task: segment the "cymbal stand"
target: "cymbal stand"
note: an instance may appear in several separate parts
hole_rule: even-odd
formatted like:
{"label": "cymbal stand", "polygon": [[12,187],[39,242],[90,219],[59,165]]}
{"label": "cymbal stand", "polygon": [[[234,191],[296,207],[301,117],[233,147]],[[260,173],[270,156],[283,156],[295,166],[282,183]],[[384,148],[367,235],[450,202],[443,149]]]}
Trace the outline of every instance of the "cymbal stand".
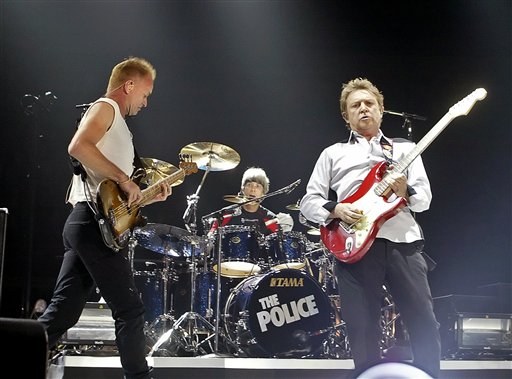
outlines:
{"label": "cymbal stand", "polygon": [[135,247],[136,247],[138,243],[136,239],[136,238],[133,237],[133,234],[132,234],[129,239],[128,244],[128,259],[130,263],[132,274],[134,271],[134,257]]}
{"label": "cymbal stand", "polygon": [[[191,243],[191,262],[190,260],[191,274],[190,310],[182,315],[173,325],[172,328],[161,337],[151,351],[150,355],[156,353],[161,346],[169,340],[173,338],[177,339],[176,343],[180,349],[195,356],[199,352],[203,352],[200,347],[205,341],[208,342],[215,330],[214,326],[201,315],[194,311],[194,307],[196,294],[196,282],[197,272],[196,267],[194,243],[198,240],[194,240],[197,235],[197,225],[196,221],[197,205],[199,198],[199,194],[206,177],[210,171],[208,165],[201,182],[193,195],[187,196],[188,205],[183,217],[187,230],[192,234]],[[199,331],[210,334],[204,341],[200,342],[197,337]]]}
{"label": "cymbal stand", "polygon": [[326,357],[339,359],[340,358],[350,358],[350,348],[346,330],[346,324],[341,317],[341,305],[336,280],[333,269],[334,261],[332,256],[320,241],[320,247],[311,251],[310,254],[321,252],[321,254],[317,259],[313,260],[319,271],[318,277],[318,281],[331,304],[333,313],[333,321],[334,325],[329,329],[329,333],[323,344],[324,353]]}

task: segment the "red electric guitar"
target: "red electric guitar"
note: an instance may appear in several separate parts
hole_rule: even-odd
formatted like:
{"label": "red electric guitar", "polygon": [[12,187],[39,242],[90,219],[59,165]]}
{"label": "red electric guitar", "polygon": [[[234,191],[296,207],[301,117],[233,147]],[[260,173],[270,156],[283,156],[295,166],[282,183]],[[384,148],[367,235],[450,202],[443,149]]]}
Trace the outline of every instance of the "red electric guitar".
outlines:
{"label": "red electric guitar", "polygon": [[467,115],[477,101],[482,100],[486,97],[487,93],[485,89],[479,88],[450,108],[446,115],[435,125],[401,161],[394,165],[393,170],[388,171],[388,165],[385,161],[375,165],[365,179],[356,193],[341,201],[341,203],[351,203],[364,212],[358,222],[350,225],[338,219],[332,220],[329,224],[320,227],[322,241],[327,249],[339,260],[346,263],[354,263],[362,259],[373,243],[379,230],[384,223],[398,213],[407,204],[404,198],[395,196],[389,187],[389,181],[393,174],[403,173],[412,162],[423,152],[454,118],[463,115]]}

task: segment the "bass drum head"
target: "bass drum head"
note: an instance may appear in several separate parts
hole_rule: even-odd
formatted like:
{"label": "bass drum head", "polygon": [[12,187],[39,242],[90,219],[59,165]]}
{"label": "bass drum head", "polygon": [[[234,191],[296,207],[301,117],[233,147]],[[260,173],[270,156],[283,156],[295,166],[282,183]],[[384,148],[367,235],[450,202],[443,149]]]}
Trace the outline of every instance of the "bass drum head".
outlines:
{"label": "bass drum head", "polygon": [[250,277],[241,282],[230,295],[227,301],[224,314],[226,331],[229,337],[250,357],[302,357],[316,354],[320,349],[329,329],[333,323],[333,313],[329,299],[317,282],[305,272],[294,269],[283,269],[281,270],[272,270],[266,274]]}

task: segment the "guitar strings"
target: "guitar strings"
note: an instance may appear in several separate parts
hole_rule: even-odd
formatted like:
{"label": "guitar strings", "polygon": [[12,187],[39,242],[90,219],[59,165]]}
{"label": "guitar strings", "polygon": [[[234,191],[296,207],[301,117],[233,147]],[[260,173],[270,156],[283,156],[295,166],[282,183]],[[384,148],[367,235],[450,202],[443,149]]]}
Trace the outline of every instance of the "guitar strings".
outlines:
{"label": "guitar strings", "polygon": [[[147,188],[146,190],[142,192],[142,198],[139,203],[136,204],[131,207],[127,207],[126,203],[122,203],[113,209],[114,215],[116,218],[125,216],[133,211],[135,212],[139,210],[139,209],[143,207],[141,204],[157,195],[160,191],[159,187],[155,186],[158,184],[164,183],[170,179],[172,175],[165,179],[160,183],[155,183],[155,185],[151,187]],[[174,181],[179,179],[185,176],[184,172],[177,171],[174,175],[178,176]]]}

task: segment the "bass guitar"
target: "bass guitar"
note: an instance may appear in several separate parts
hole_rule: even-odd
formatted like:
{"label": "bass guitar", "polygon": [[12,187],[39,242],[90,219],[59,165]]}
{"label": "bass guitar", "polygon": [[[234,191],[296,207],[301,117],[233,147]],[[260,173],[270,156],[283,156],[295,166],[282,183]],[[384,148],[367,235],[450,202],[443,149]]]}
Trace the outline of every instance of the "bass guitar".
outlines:
{"label": "bass guitar", "polygon": [[103,180],[98,186],[97,193],[97,202],[99,210],[99,217],[98,221],[104,242],[111,248],[115,250],[121,249],[127,246],[133,228],[144,223],[140,210],[144,206],[151,202],[161,191],[160,186],[162,184],[171,185],[176,182],[183,179],[187,175],[198,172],[197,164],[193,162],[180,162],[179,169],[173,173],[148,187],[142,190],[142,198],[139,203],[133,205],[128,208],[126,196],[115,181],[108,179]]}
{"label": "bass guitar", "polygon": [[480,88],[474,91],[449,109],[447,113],[439,121],[402,160],[393,165],[393,169],[389,170],[388,162],[380,162],[373,167],[356,192],[352,195],[341,201],[341,203],[350,203],[356,205],[357,209],[362,210],[362,216],[355,224],[349,224],[339,219],[334,219],[326,225],[320,226],[321,239],[326,248],[339,260],[346,263],[354,263],[362,259],[369,249],[382,225],[388,220],[400,212],[407,202],[404,198],[395,196],[389,187],[391,178],[396,174],[402,174],[408,167],[433,141],[448,125],[456,117],[468,114],[476,102],[485,98],[487,94],[486,89]]}

